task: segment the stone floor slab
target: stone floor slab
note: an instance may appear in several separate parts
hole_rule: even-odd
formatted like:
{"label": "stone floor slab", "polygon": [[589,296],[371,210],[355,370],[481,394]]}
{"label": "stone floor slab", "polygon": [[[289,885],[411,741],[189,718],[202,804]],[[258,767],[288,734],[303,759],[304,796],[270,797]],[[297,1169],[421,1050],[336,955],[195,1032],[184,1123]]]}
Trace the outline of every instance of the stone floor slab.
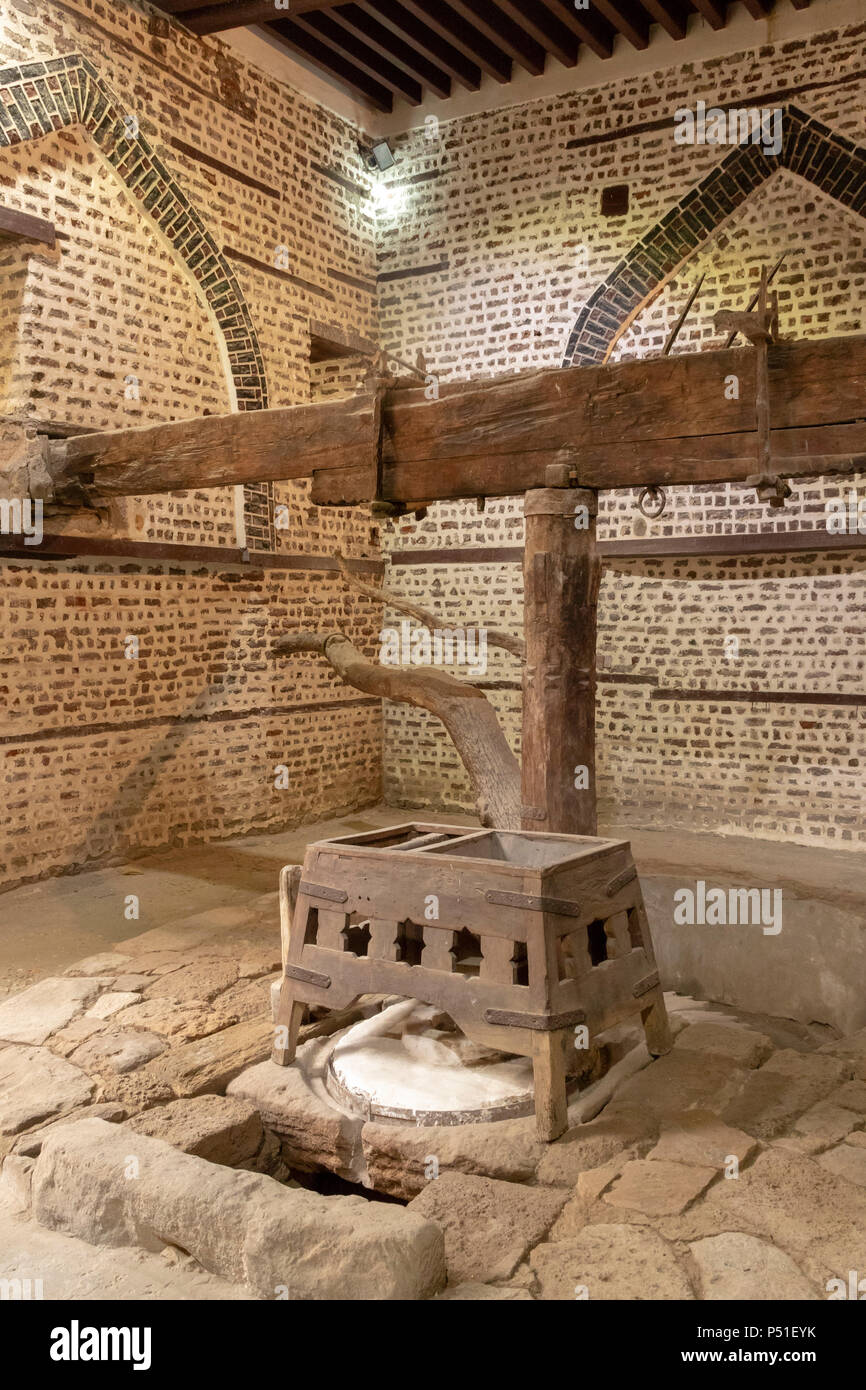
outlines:
{"label": "stone floor slab", "polygon": [[564,1300],[587,1299],[591,1301],[624,1300],[685,1300],[693,1297],[690,1283],[671,1246],[653,1230],[635,1225],[607,1224],[587,1227],[571,1240],[542,1243],[530,1255],[530,1264],[537,1280],[537,1296],[544,1300]]}
{"label": "stone floor slab", "polygon": [[15,1134],[52,1116],[86,1103],[94,1092],[95,1084],[82,1070],[44,1048],[24,1046],[9,1046],[0,1050],[0,1134]]}
{"label": "stone floor slab", "polygon": [[10,1043],[41,1045],[54,1032],[63,1027],[84,1010],[110,982],[99,978],[48,977],[0,1005],[0,1040]]}
{"label": "stone floor slab", "polygon": [[662,1160],[635,1160],[627,1163],[615,1185],[604,1194],[603,1200],[612,1206],[638,1211],[646,1215],[657,1216],[675,1215],[685,1210],[709,1185],[717,1174],[715,1168]]}
{"label": "stone floor slab", "polygon": [[509,1278],[534,1245],[543,1239],[567,1199],[567,1191],[548,1187],[537,1188],[449,1171],[429,1184],[409,1205],[409,1209],[437,1223],[445,1232],[446,1265],[451,1283],[472,1282],[485,1283]]}
{"label": "stone floor slab", "polygon": [[727,1232],[694,1242],[688,1247],[698,1272],[698,1292],[701,1299],[712,1301],[736,1300],[761,1301],[817,1299],[819,1295],[816,1288],[787,1254],[757,1237],[739,1232]]}
{"label": "stone floor slab", "polygon": [[720,1169],[726,1168],[733,1156],[740,1164],[745,1162],[757,1148],[757,1143],[751,1136],[726,1124],[711,1112],[694,1109],[684,1111],[667,1119],[657,1144],[646,1156],[651,1160],[665,1160]]}

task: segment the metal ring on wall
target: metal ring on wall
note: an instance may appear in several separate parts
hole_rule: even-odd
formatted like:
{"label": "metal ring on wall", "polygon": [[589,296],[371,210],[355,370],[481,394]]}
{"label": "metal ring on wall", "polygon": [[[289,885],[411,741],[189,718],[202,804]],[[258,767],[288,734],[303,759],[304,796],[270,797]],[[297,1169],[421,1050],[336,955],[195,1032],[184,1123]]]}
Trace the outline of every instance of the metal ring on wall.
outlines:
{"label": "metal ring on wall", "polygon": [[665,512],[667,497],[663,488],[656,486],[646,486],[640,492],[637,505],[642,514],[651,519],[658,519]]}

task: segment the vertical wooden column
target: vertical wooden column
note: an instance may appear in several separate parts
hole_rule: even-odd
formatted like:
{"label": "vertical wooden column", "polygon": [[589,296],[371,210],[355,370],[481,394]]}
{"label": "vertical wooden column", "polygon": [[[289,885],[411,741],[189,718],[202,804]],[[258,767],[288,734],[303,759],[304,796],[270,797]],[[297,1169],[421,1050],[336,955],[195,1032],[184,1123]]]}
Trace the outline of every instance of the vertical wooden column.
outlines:
{"label": "vertical wooden column", "polygon": [[532,490],[525,497],[526,534],[524,560],[526,661],[523,684],[522,761],[522,829],[592,835],[596,834],[595,724],[597,600],[601,569],[596,544],[597,495],[591,490],[557,487]]}

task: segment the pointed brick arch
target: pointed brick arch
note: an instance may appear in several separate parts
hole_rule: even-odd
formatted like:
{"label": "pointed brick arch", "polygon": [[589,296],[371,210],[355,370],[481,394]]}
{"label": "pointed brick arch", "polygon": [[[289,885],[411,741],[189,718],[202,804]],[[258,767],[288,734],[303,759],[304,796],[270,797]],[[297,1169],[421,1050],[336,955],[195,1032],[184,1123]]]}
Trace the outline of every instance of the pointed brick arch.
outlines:
{"label": "pointed brick arch", "polygon": [[123,102],[99,76],[93,63],[78,53],[64,57],[16,65],[0,70],[0,146],[12,146],[77,124],[84,127],[123,183],[160,230],[194,278],[224,340],[239,411],[267,408],[268,394],[262,356],[248,306],[233,271],[180,186],[144,136],[127,137]]}
{"label": "pointed brick arch", "polygon": [[758,145],[737,146],[628,252],[591,296],[578,316],[565,351],[562,365],[589,365],[607,360],[621,334],[699,247],[706,243],[721,224],[776,171],[783,168],[801,176],[857,214],[866,217],[866,151],[794,106],[783,108],[783,145],[779,156],[766,156]]}

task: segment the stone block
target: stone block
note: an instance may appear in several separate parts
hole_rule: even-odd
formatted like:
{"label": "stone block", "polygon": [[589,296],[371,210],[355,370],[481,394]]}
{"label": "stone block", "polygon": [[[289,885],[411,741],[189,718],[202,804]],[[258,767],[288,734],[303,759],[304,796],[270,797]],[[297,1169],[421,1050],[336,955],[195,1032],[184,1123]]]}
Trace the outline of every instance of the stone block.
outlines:
{"label": "stone block", "polygon": [[41,1045],[53,1033],[67,1024],[84,1010],[111,982],[96,978],[49,977],[0,1004],[0,1040],[11,1043]]}
{"label": "stone block", "polygon": [[322,1088],[310,1084],[310,1074],[316,1074],[318,1060],[327,1048],[315,1040],[298,1049],[296,1064],[290,1067],[281,1067],[268,1060],[246,1070],[226,1087],[228,1096],[248,1102],[260,1115],[264,1126],[282,1138],[284,1160],[297,1170],[311,1172],[323,1167],[349,1180],[360,1180],[359,1154],[362,1119],[346,1115],[330,1103]]}
{"label": "stone block", "polygon": [[[444,1238],[438,1226],[399,1206],[369,1202],[360,1197],[322,1197],[306,1191],[284,1187],[267,1176],[221,1166],[182,1152],[157,1139],[97,1120],[83,1120],[57,1128],[46,1141],[35,1167],[32,1186],[34,1215],[42,1224],[99,1245],[131,1245],[158,1252],[168,1243],[189,1252],[203,1268],[269,1299],[403,1300],[430,1297],[445,1283]],[[128,1178],[130,1153],[138,1160],[138,1177]]]}
{"label": "stone block", "polygon": [[701,1195],[717,1175],[715,1168],[656,1159],[652,1160],[633,1160],[626,1164],[621,1175],[614,1186],[604,1194],[604,1201],[614,1207],[638,1211],[648,1216],[666,1216],[679,1214]]}
{"label": "stone block", "polygon": [[668,1117],[660,1134],[658,1143],[646,1156],[651,1160],[667,1160],[680,1163],[723,1169],[733,1155],[741,1165],[753,1154],[757,1147],[756,1141],[749,1135],[726,1124],[711,1112],[694,1109]]}
{"label": "stone block", "polygon": [[104,993],[86,1010],[85,1017],[92,1019],[103,1020],[109,1019],[121,1010],[140,1003],[140,995],[136,992],[114,990]]}
{"label": "stone block", "polygon": [[764,1066],[748,1075],[740,1091],[722,1111],[722,1119],[760,1139],[772,1139],[788,1130],[800,1115],[828,1094],[846,1076],[846,1064],[837,1058],[787,1049],[774,1054]]}
{"label": "stone block", "polygon": [[766,1035],[734,1022],[729,1025],[701,1020],[691,1024],[676,1038],[675,1047],[687,1051],[694,1051],[724,1057],[744,1068],[750,1069],[761,1065],[773,1052],[773,1044]]}
{"label": "stone block", "polygon": [[85,958],[75,963],[63,972],[64,976],[79,977],[96,976],[113,977],[131,958],[118,952],[111,951],[98,954]]}
{"label": "stone block", "polygon": [[104,1071],[123,1073],[137,1069],[166,1050],[167,1045],[164,1039],[146,1030],[125,1030],[110,1028],[96,1034],[81,1044],[71,1055],[70,1059],[73,1063],[89,1073],[100,1073]]}
{"label": "stone block", "polygon": [[607,1163],[625,1150],[645,1151],[652,1143],[656,1130],[654,1122],[639,1110],[624,1106],[612,1114],[605,1110],[600,1117],[586,1124],[573,1126],[554,1143],[548,1146],[538,1166],[536,1177],[538,1182],[558,1186],[573,1187],[582,1173]]}
{"label": "stone block", "polygon": [[0,1134],[16,1134],[47,1118],[86,1103],[94,1092],[95,1084],[82,1070],[44,1048],[11,1046],[0,1049]]}
{"label": "stone block", "polygon": [[209,1095],[195,1098],[178,1100],[146,1111],[130,1120],[127,1127],[136,1132],[160,1139],[188,1153],[218,1164],[237,1166],[252,1159],[260,1148],[264,1135],[261,1118],[254,1106],[238,1098]]}
{"label": "stone block", "polygon": [[866,1188],[866,1146],[842,1143],[821,1154],[817,1161],[824,1169],[860,1187]]}
{"label": "stone block", "polygon": [[529,1290],[500,1285],[495,1286],[471,1282],[465,1282],[448,1288],[436,1297],[434,1301],[533,1301]]}
{"label": "stone block", "polygon": [[436,1222],[444,1230],[447,1275],[452,1283],[470,1282],[485,1283],[509,1278],[533,1246],[543,1239],[567,1199],[567,1192],[558,1189],[537,1188],[449,1171],[429,1184],[409,1205],[408,1209]]}

